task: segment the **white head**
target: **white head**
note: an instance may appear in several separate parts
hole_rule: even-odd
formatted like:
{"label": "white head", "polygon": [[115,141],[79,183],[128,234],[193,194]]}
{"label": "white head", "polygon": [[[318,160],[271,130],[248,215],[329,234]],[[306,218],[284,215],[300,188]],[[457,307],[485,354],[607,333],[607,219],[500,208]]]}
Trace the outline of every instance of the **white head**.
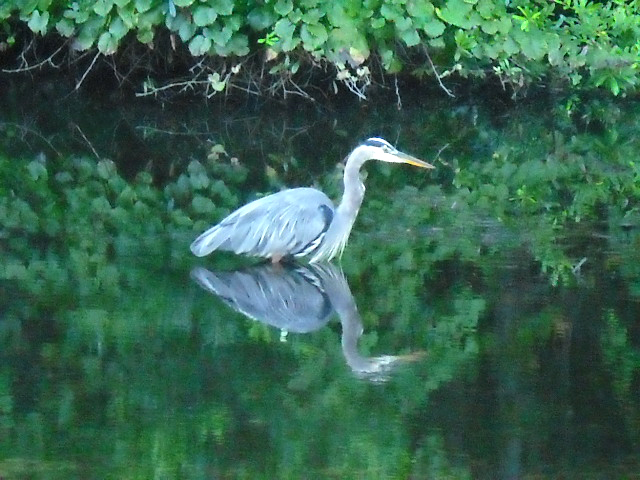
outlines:
{"label": "white head", "polygon": [[352,154],[363,162],[371,159],[394,163],[405,163],[424,168],[436,168],[430,164],[398,150],[384,139],[377,137],[373,137],[368,139],[357,147]]}

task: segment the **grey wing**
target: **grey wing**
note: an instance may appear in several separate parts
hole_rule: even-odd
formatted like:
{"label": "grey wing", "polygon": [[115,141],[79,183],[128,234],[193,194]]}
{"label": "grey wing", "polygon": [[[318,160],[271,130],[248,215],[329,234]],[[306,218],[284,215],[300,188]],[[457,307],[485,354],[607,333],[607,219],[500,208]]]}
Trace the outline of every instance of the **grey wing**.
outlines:
{"label": "grey wing", "polygon": [[333,218],[334,209],[332,203],[324,193],[312,188],[297,188],[280,192],[257,200],[242,207],[202,234],[191,244],[191,251],[197,256],[204,256],[215,250],[225,250],[237,253],[265,257],[293,255],[300,256],[310,253],[320,244]]}

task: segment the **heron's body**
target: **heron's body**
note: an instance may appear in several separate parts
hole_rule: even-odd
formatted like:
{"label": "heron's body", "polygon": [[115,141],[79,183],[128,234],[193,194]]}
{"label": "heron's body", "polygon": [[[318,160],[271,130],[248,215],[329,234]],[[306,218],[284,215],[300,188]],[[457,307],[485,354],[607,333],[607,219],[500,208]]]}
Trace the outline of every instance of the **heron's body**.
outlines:
{"label": "heron's body", "polygon": [[431,165],[398,151],[382,139],[372,138],[357,147],[347,158],[344,175],[344,192],[342,200],[337,209],[323,192],[313,188],[296,188],[282,191],[254,201],[242,207],[202,234],[191,244],[191,251],[198,256],[204,256],[216,250],[232,251],[239,254],[270,258],[275,262],[287,256],[300,257],[310,255],[310,262],[327,261],[342,253],[364,196],[365,187],[359,176],[359,169],[366,160],[375,159],[399,163],[408,163],[426,168],[433,168]]}

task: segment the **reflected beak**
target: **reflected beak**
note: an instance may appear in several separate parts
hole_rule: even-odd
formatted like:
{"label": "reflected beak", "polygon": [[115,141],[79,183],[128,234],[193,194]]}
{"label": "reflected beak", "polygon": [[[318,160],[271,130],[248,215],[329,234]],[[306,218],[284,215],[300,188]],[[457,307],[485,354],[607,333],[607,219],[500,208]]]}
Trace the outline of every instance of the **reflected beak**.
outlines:
{"label": "reflected beak", "polygon": [[430,169],[436,168],[431,164],[426,162],[409,155],[402,152],[398,152],[395,156],[397,162],[406,163],[415,166]]}

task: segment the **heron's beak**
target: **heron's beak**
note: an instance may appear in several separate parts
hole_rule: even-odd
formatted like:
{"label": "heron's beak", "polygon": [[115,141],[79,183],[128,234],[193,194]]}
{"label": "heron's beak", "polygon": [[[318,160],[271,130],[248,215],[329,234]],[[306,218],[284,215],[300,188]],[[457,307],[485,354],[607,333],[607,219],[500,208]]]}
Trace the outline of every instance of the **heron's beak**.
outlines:
{"label": "heron's beak", "polygon": [[397,160],[402,163],[406,163],[411,165],[424,168],[431,169],[436,168],[431,164],[426,162],[409,155],[402,152],[397,152],[396,156]]}

